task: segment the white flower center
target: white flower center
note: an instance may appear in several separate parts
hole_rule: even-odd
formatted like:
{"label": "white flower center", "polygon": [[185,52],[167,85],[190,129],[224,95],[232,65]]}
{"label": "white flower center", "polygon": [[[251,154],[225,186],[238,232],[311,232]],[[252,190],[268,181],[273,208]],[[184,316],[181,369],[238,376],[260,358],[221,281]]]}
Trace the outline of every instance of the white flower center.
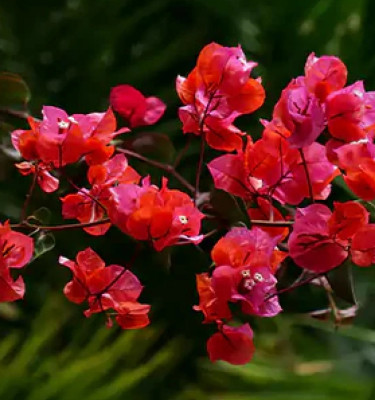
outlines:
{"label": "white flower center", "polygon": [[66,121],[59,121],[58,124],[59,128],[62,129],[68,129],[70,125],[70,123]]}
{"label": "white flower center", "polygon": [[248,270],[243,270],[241,273],[244,278],[247,278],[251,276],[250,271]]}
{"label": "white flower center", "polygon": [[180,215],[179,218],[180,223],[183,224],[187,224],[188,222],[188,218],[186,216],[182,215]]}
{"label": "white flower center", "polygon": [[253,289],[253,288],[256,284],[256,282],[252,279],[246,279],[243,284],[246,289],[249,290]]}
{"label": "white flower center", "polygon": [[262,275],[263,274],[257,273],[254,274],[254,279],[258,282],[262,282],[264,279]]}

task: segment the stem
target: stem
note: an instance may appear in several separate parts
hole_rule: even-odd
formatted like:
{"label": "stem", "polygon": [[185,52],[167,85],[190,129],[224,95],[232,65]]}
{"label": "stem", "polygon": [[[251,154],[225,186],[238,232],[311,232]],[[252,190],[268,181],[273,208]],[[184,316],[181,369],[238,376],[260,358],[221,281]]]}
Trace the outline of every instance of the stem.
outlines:
{"label": "stem", "polygon": [[73,224],[68,224],[45,226],[31,223],[26,220],[18,224],[10,224],[11,228],[20,228],[35,229],[49,231],[59,231],[71,229],[76,229],[95,226],[110,223],[110,218],[106,218],[101,220],[92,222]]}
{"label": "stem", "polygon": [[25,220],[27,212],[27,209],[29,205],[31,198],[35,188],[38,176],[38,167],[36,164],[35,170],[31,184],[24,203],[23,206],[21,213],[21,221]]}
{"label": "stem", "polygon": [[267,297],[266,295],[265,301],[267,301],[272,298],[279,295],[280,294],[288,292],[294,290],[294,289],[305,285],[309,283],[315,279],[324,275],[325,273],[326,272],[323,273],[315,274],[306,279],[302,281],[298,277],[297,279],[293,284],[288,287],[287,287],[276,292],[268,295]]}
{"label": "stem", "polygon": [[293,225],[294,223],[294,221],[279,221],[259,220],[251,220],[251,225],[257,226],[270,227],[289,227]]}
{"label": "stem", "polygon": [[341,319],[339,309],[337,306],[333,296],[333,292],[331,287],[327,280],[322,278],[321,277],[320,282],[322,286],[326,292],[330,308],[331,308],[334,319],[336,330],[339,326],[340,322]]}
{"label": "stem", "polygon": [[299,150],[301,157],[305,173],[308,186],[309,194],[310,198],[312,203],[314,203],[313,189],[310,177],[306,160],[304,153],[302,148]]}
{"label": "stem", "polygon": [[[293,220],[284,221],[280,221],[260,220],[250,220],[250,224],[255,226],[266,227],[290,227],[294,224]],[[216,219],[217,217],[213,215],[207,214],[205,214],[205,217],[209,219]]]}
{"label": "stem", "polygon": [[26,112],[22,111],[14,110],[6,108],[0,108],[0,114],[3,114],[18,118],[27,120],[30,115]]}
{"label": "stem", "polygon": [[137,159],[146,163],[147,164],[157,168],[171,175],[183,185],[187,189],[191,192],[196,193],[194,187],[182,176],[178,173],[172,165],[163,163],[150,159],[130,150],[125,149],[117,148],[117,151],[124,154]]}
{"label": "stem", "polygon": [[204,137],[203,129],[202,128],[201,139],[200,152],[198,165],[196,175],[195,185],[194,196],[194,204],[196,204],[197,198],[199,194],[199,190],[200,178],[202,170],[204,157],[205,144]]}
{"label": "stem", "polygon": [[77,186],[65,172],[66,171],[62,168],[60,168],[60,171],[70,185],[76,190],[83,195],[87,197],[93,201],[99,207],[106,213],[107,213],[107,210],[105,206],[97,199],[88,192]]}
{"label": "stem", "polygon": [[200,150],[199,160],[196,175],[195,187],[194,198],[194,204],[196,204],[197,197],[199,194],[199,189],[200,177],[202,170],[203,163],[204,157],[205,144],[204,131],[204,126],[205,120],[208,114],[209,108],[214,97],[216,92],[216,90],[211,93],[199,124],[199,131],[201,139]]}

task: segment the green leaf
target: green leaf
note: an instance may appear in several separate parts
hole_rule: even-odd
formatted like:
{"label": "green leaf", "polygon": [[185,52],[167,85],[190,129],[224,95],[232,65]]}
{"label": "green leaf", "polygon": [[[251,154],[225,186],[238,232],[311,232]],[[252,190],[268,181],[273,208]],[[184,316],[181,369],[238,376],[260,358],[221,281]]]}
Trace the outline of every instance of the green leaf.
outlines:
{"label": "green leaf", "polygon": [[6,72],[2,72],[0,75],[0,109],[3,109],[13,111],[27,111],[27,104],[29,101],[31,96],[29,88],[20,76],[16,74]]}
{"label": "green leaf", "polygon": [[34,261],[37,257],[38,258],[44,254],[45,253],[52,250],[54,248],[55,244],[55,239],[53,234],[49,232],[41,232],[35,241],[35,252]]}
{"label": "green leaf", "polygon": [[46,207],[42,207],[34,211],[27,219],[28,222],[41,225],[46,225],[50,222],[51,218],[51,211]]}
{"label": "green leaf", "polygon": [[327,277],[329,283],[336,296],[346,301],[351,304],[355,304],[357,303],[355,294],[354,289],[352,273],[352,266],[350,262],[346,261],[343,265],[330,271]]}
{"label": "green leaf", "polygon": [[217,189],[212,189],[210,196],[210,202],[213,209],[215,215],[230,225],[238,224],[240,222],[247,223],[248,219],[234,197],[230,194],[224,191]]}
{"label": "green leaf", "polygon": [[138,153],[146,157],[160,161],[166,162],[170,162],[174,159],[175,149],[169,137],[165,134],[160,133],[144,132],[138,133],[132,138],[125,141],[125,147]]}

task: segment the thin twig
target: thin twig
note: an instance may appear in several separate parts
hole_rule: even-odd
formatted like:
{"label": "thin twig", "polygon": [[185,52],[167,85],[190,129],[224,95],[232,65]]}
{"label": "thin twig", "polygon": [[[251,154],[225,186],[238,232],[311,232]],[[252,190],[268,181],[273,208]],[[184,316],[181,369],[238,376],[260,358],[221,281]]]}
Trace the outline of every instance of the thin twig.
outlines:
{"label": "thin twig", "polygon": [[259,220],[251,220],[251,224],[255,226],[272,227],[289,227],[293,225],[294,223],[294,221],[279,221]]}
{"label": "thin twig", "polygon": [[195,192],[194,200],[194,204],[196,204],[197,198],[199,194],[199,190],[200,178],[202,170],[204,157],[205,144],[204,135],[203,131],[202,130],[199,158],[197,170],[196,175],[195,185],[195,189],[194,194]]}
{"label": "thin twig", "polygon": [[209,111],[209,108],[214,97],[216,92],[216,90],[211,93],[211,94],[209,98],[200,121],[199,126],[199,131],[201,140],[199,157],[198,166],[196,174],[195,187],[194,204],[196,204],[196,202],[199,192],[199,188],[200,178],[202,170],[204,157],[205,143],[204,124]]}
{"label": "thin twig", "polygon": [[72,181],[70,177],[66,174],[65,170],[64,170],[61,166],[60,171],[69,184],[78,192],[92,200],[92,201],[106,213],[107,213],[107,209],[106,208],[98,199],[93,196],[87,191],[82,188],[81,188]]}
{"label": "thin twig", "polygon": [[195,190],[194,187],[182,176],[178,173],[172,165],[159,162],[145,157],[138,153],[125,149],[117,148],[117,151],[124,154],[137,159],[146,163],[147,164],[157,168],[171,175],[176,179],[187,189],[194,194]]}
{"label": "thin twig", "polygon": [[23,111],[16,110],[5,108],[0,108],[0,114],[8,115],[14,117],[27,120],[30,115],[27,112]]}
{"label": "thin twig", "polygon": [[[286,220],[288,221],[283,220],[279,221],[261,220],[255,220],[251,219],[250,221],[251,225],[255,226],[266,227],[290,227],[294,224],[294,220]],[[217,216],[210,214],[205,214],[205,218],[212,219],[217,219]]]}
{"label": "thin twig", "polygon": [[24,202],[21,213],[21,221],[25,220],[27,214],[27,210],[33,193],[37,182],[38,174],[38,165],[36,165],[35,168],[32,181]]}
{"label": "thin twig", "polygon": [[267,296],[266,295],[265,301],[267,301],[272,298],[281,294],[284,293],[294,290],[294,289],[305,285],[309,283],[315,279],[324,275],[325,273],[326,272],[322,273],[315,274],[306,279],[302,281],[298,278],[293,284],[283,289],[281,289],[274,293],[272,293]]}
{"label": "thin twig", "polygon": [[59,231],[71,229],[76,229],[96,226],[108,223],[110,223],[110,218],[105,218],[98,221],[83,223],[73,224],[51,225],[52,226],[44,225],[40,225],[28,222],[27,220],[22,222],[18,224],[10,224],[11,228],[26,229],[35,229],[49,231]]}

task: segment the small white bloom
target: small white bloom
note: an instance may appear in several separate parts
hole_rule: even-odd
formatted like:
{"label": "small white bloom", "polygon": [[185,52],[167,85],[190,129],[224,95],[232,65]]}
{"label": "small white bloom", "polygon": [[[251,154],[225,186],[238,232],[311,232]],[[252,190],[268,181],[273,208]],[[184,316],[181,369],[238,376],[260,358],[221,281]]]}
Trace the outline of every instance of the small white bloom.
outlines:
{"label": "small white bloom", "polygon": [[254,274],[254,279],[258,282],[262,282],[264,279],[262,275],[263,274],[257,273]]}
{"label": "small white bloom", "polygon": [[186,216],[182,215],[180,215],[179,218],[180,223],[185,224],[189,223],[188,222],[188,218]]}
{"label": "small white bloom", "polygon": [[59,121],[58,124],[59,128],[62,129],[68,129],[70,125],[70,123],[66,121]]}
{"label": "small white bloom", "polygon": [[256,284],[256,282],[252,279],[246,279],[244,282],[244,287],[249,290],[253,289],[253,288]]}
{"label": "small white bloom", "polygon": [[244,278],[250,277],[250,271],[248,270],[243,270],[241,273]]}

